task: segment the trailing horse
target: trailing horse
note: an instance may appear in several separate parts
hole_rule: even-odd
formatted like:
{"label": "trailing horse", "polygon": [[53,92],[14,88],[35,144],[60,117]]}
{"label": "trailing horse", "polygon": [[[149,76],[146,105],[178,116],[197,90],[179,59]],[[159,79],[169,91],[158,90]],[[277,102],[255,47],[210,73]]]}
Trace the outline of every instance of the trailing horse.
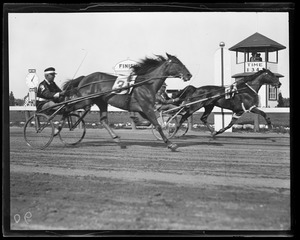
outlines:
{"label": "trailing horse", "polygon": [[[281,84],[278,78],[268,69],[263,69],[252,75],[243,78],[237,81],[232,85],[230,86],[229,90],[225,92],[226,87],[218,86],[205,86],[198,88],[196,88],[190,85],[173,95],[173,97],[179,97],[187,103],[192,103],[187,108],[185,113],[182,118],[177,129],[178,130],[180,126],[188,117],[204,106],[205,110],[200,120],[208,127],[213,137],[225,131],[233,126],[233,125],[243,113],[250,112],[258,114],[264,117],[269,127],[271,127],[271,122],[265,113],[257,108],[259,101],[258,92],[263,84],[269,84],[276,87],[280,87]],[[208,124],[207,119],[215,106],[231,110],[233,111],[232,119],[228,126],[216,131]]]}
{"label": "trailing horse", "polygon": [[[108,104],[124,110],[140,113],[142,117],[143,117],[151,122],[159,132],[163,140],[173,152],[178,146],[166,138],[158,122],[154,111],[155,95],[162,85],[165,80],[169,77],[180,78],[187,82],[192,76],[188,70],[177,57],[167,54],[167,58],[158,55],[156,59],[146,58],[142,60],[136,65],[132,66],[132,75],[136,75],[135,83],[130,93],[124,94],[118,94],[118,91],[112,91],[113,86],[118,77],[116,76],[101,72],[96,72],[89,75],[80,77],[80,78],[67,81],[63,86],[63,90],[70,91],[75,88],[77,89],[77,96],[81,97],[88,96],[93,96],[97,93],[104,93],[96,97],[86,99],[73,105],[68,111],[72,111],[83,108],[88,111],[91,105],[96,104],[100,110],[100,121],[113,139],[122,147],[119,137],[108,125],[107,116],[107,110]],[[119,84],[119,87],[124,88],[125,86]]]}

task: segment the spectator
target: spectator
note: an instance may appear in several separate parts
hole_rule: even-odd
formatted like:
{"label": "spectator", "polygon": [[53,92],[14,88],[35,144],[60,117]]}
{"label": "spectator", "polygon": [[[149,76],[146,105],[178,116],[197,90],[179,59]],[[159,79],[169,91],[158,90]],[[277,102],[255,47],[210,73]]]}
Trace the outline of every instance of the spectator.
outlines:
{"label": "spectator", "polygon": [[250,59],[250,62],[255,62],[256,61],[257,53],[256,52],[252,52],[252,55]]}
{"label": "spectator", "polygon": [[257,53],[256,57],[256,61],[262,61],[262,58],[260,56],[262,55],[259,53]]}

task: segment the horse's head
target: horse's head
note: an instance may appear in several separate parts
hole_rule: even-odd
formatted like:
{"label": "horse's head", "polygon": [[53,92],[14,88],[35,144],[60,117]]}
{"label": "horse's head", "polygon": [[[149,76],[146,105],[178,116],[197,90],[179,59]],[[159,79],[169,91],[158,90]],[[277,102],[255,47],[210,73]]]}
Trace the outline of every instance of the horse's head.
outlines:
{"label": "horse's head", "polygon": [[81,95],[77,88],[75,87],[71,87],[70,89],[66,90],[65,99],[65,101],[73,99],[80,97],[81,97]]}
{"label": "horse's head", "polygon": [[187,81],[191,79],[192,75],[182,62],[176,57],[171,55],[167,53],[166,54],[168,58],[168,62],[169,66],[168,70],[168,74],[173,77],[178,77],[184,80],[185,81]]}
{"label": "horse's head", "polygon": [[81,76],[75,79],[70,79],[65,82],[62,87],[62,90],[65,91],[65,101],[73,99],[81,96],[81,95],[78,89],[78,86],[80,82],[85,76]]}
{"label": "horse's head", "polygon": [[191,96],[197,89],[197,88],[191,85],[186,86],[184,89],[183,89],[173,93],[172,96],[172,98],[176,98],[185,99],[187,97]]}
{"label": "horse's head", "polygon": [[262,83],[266,84],[270,84],[271,85],[279,88],[281,85],[281,84],[278,77],[272,72],[268,69],[266,69],[262,68],[264,69],[259,72],[261,72],[261,76],[264,82]]}

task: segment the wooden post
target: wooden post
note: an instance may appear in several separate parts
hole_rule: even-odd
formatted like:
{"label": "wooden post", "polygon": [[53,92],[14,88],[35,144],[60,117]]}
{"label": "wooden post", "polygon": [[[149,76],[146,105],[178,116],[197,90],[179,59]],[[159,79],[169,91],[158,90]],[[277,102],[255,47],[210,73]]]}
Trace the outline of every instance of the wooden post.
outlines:
{"label": "wooden post", "polygon": [[129,118],[131,119],[131,124],[132,130],[136,130],[136,125],[133,118]]}
{"label": "wooden post", "polygon": [[192,131],[193,129],[193,115],[192,115],[188,118],[189,126],[189,131]]}
{"label": "wooden post", "polygon": [[27,121],[30,117],[30,112],[28,111],[23,112],[25,113],[25,122],[27,122]]}
{"label": "wooden post", "polygon": [[259,132],[259,115],[258,114],[254,114],[253,119],[254,117],[254,132]]}
{"label": "wooden post", "polygon": [[[82,127],[82,122],[81,120],[78,126],[80,130],[81,128],[82,130],[83,125]],[[81,118],[82,114],[82,111],[77,111],[78,114]],[[76,121],[78,120],[77,118]],[[74,124],[74,123],[73,122],[73,124]]]}
{"label": "wooden post", "polygon": [[131,125],[132,129],[132,130],[136,130],[136,125],[134,120],[137,118],[136,115],[136,113],[134,112],[130,112]]}

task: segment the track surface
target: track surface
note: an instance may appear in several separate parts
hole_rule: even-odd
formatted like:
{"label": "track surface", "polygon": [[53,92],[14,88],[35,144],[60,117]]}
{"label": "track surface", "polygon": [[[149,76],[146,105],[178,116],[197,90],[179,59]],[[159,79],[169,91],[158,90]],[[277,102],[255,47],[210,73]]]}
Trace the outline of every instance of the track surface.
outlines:
{"label": "track surface", "polygon": [[208,132],[188,132],[187,136],[172,140],[179,145],[178,152],[170,152],[161,141],[155,140],[150,130],[115,130],[128,148],[122,149],[116,145],[104,129],[88,129],[84,141],[76,147],[65,147],[57,136],[46,150],[34,150],[28,147],[23,138],[22,128],[10,127],[10,177],[11,229],[32,230],[205,230],[290,230],[290,134],[264,133],[224,133],[215,139],[211,138]]}

